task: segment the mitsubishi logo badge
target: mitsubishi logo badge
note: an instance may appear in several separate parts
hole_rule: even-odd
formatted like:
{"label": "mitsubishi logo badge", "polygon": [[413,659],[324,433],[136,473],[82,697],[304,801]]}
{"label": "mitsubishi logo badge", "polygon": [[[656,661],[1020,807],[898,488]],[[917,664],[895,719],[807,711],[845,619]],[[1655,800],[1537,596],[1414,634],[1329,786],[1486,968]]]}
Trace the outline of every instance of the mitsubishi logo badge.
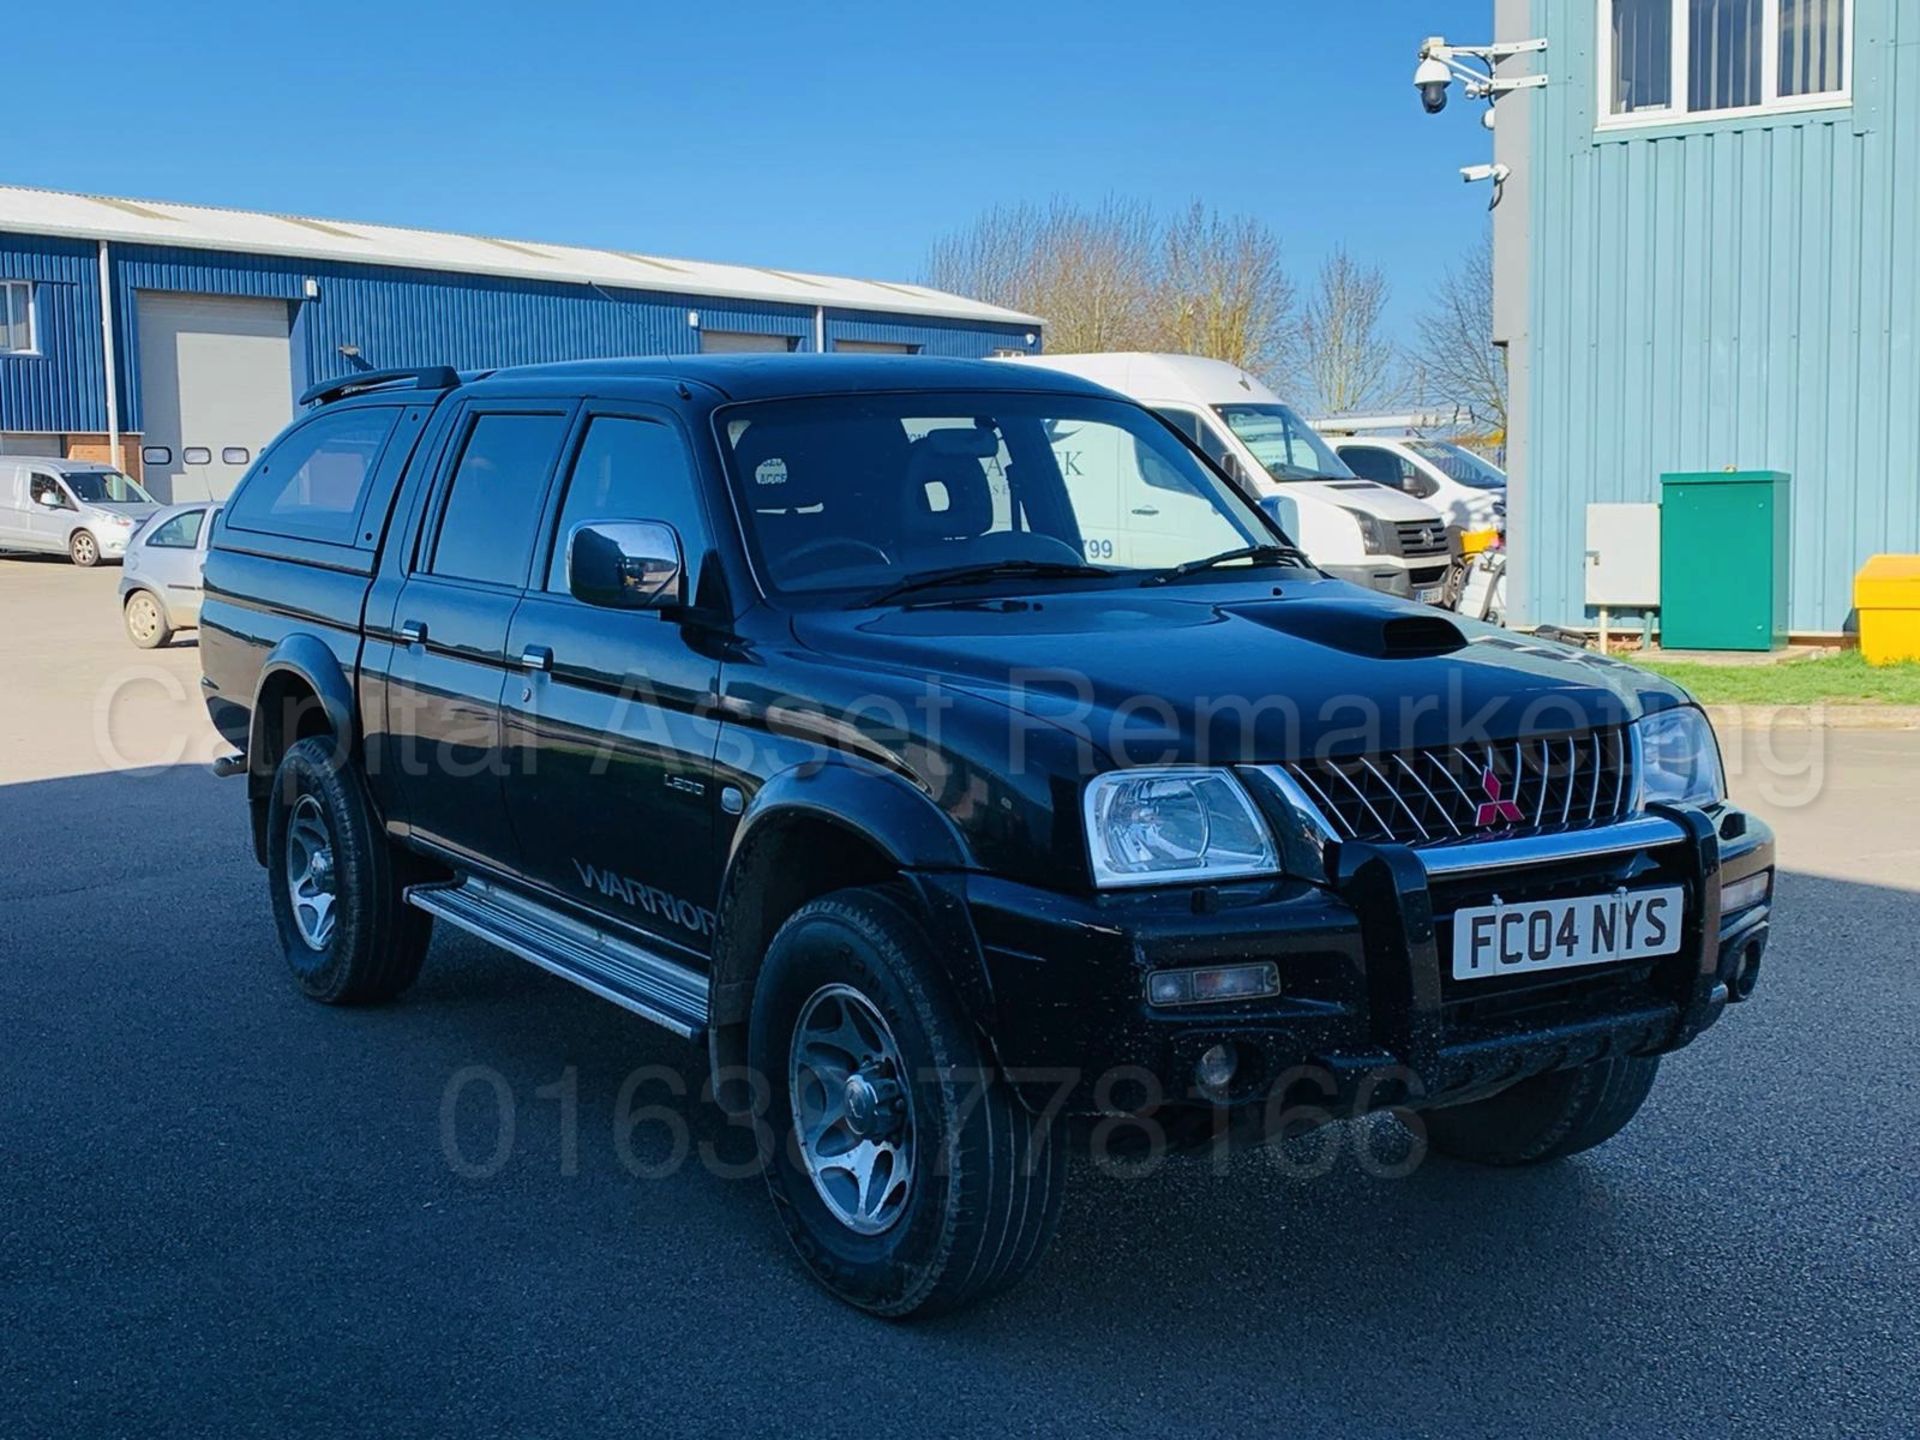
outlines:
{"label": "mitsubishi logo badge", "polygon": [[1517,805],[1512,801],[1503,798],[1503,782],[1490,765],[1481,774],[1481,788],[1488,799],[1477,807],[1475,825],[1483,828],[1502,823],[1521,823],[1523,817]]}

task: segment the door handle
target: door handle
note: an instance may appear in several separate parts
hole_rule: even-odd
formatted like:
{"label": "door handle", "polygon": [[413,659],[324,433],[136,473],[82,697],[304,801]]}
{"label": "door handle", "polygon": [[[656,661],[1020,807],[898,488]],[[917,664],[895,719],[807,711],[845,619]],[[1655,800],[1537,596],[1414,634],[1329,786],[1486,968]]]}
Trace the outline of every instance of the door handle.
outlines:
{"label": "door handle", "polygon": [[1158,516],[1160,512],[1157,508],[1149,506],[1141,506],[1132,508],[1131,513],[1137,516],[1149,517]]}
{"label": "door handle", "polygon": [[406,645],[423,644],[427,638],[428,628],[424,622],[408,620],[401,623],[398,630],[399,639]]}
{"label": "door handle", "polygon": [[551,672],[554,658],[551,648],[543,646],[528,646],[523,649],[518,662],[522,669],[537,672]]}

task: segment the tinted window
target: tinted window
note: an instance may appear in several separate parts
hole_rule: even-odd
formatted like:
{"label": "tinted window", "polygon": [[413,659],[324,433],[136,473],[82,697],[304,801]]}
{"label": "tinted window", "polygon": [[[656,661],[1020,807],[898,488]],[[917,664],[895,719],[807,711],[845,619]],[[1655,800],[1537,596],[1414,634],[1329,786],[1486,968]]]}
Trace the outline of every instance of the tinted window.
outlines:
{"label": "tinted window", "polygon": [[1197,445],[1201,442],[1200,424],[1197,416],[1191,412],[1177,409],[1167,408],[1159,411],[1162,417]]}
{"label": "tinted window", "polygon": [[1400,488],[1402,478],[1400,457],[1386,450],[1371,446],[1342,447],[1339,456],[1356,475],[1394,488]]}
{"label": "tinted window", "polygon": [[358,513],[377,458],[399,413],[394,407],[374,407],[324,413],[286,434],[271,448],[231,502],[229,524],[235,528],[351,544]]}
{"label": "tinted window", "polygon": [[156,527],[145,543],[150,546],[166,548],[193,548],[197,544],[206,514],[205,510],[195,509],[172,516]]}
{"label": "tinted window", "polygon": [[672,525],[679,534],[689,569],[689,594],[697,594],[699,561],[708,546],[707,529],[690,460],[681,436],[667,424],[634,418],[603,416],[591,419],[568,481],[547,581],[548,590],[566,591],[566,555],[568,538],[576,525],[597,520],[660,520]]}
{"label": "tinted window", "polygon": [[1270,533],[1233,489],[1139,407],[1090,397],[988,393],[828,396],[736,406],[727,411],[725,458],[761,573],[775,591],[800,592],[895,586],[908,577],[973,564],[1092,570],[1062,579],[1118,579],[1128,570],[1158,569],[1269,539]]}
{"label": "tinted window", "polygon": [[479,416],[471,428],[451,484],[429,568],[436,575],[516,586],[524,584],[537,530],[545,482],[568,422],[563,415],[488,414]]}
{"label": "tinted window", "polygon": [[1219,442],[1219,432],[1191,411],[1178,411],[1166,409],[1159,414],[1174,423],[1172,427],[1200,447],[1200,453],[1223,468],[1227,462],[1227,447]]}

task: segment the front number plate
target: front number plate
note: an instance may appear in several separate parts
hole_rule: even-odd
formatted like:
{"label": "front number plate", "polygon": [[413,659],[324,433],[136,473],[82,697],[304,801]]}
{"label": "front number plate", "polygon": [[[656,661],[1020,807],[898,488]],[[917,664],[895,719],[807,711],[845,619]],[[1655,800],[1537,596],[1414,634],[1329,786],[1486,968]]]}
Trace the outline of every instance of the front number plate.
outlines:
{"label": "front number plate", "polygon": [[1463,980],[1655,957],[1675,953],[1680,947],[1684,889],[1676,886],[1560,901],[1496,905],[1458,910],[1453,916],[1453,978]]}

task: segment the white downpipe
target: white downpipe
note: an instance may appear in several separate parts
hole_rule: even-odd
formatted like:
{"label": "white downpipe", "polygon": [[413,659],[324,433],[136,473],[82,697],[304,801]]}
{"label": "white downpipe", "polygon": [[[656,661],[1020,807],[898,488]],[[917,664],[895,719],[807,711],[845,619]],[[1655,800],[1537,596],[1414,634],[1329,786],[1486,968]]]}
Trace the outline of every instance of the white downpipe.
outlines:
{"label": "white downpipe", "polygon": [[814,345],[815,353],[826,353],[826,323],[824,306],[816,306],[814,329]]}
{"label": "white downpipe", "polygon": [[111,464],[116,471],[123,469],[117,402],[117,369],[112,317],[112,298],[108,243],[104,238],[98,245],[100,296],[100,311],[105,367],[105,394],[108,436]]}

